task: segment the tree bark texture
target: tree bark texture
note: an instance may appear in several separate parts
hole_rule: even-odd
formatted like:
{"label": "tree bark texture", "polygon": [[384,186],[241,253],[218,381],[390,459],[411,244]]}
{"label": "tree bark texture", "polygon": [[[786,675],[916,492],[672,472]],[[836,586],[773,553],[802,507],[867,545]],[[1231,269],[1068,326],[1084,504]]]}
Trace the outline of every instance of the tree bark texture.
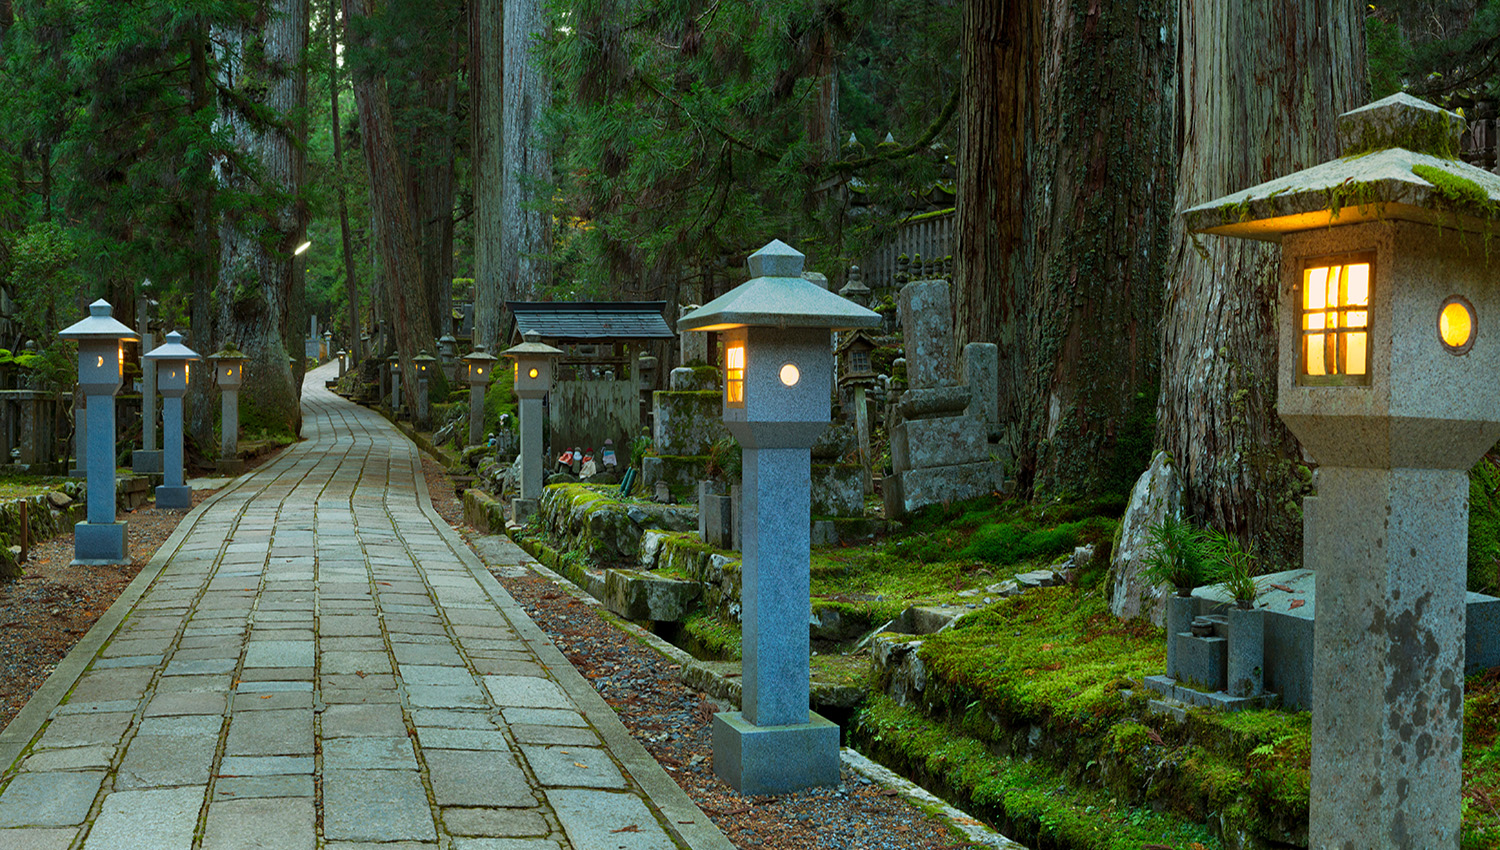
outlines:
{"label": "tree bark texture", "polygon": [[330,87],[330,115],[336,179],[336,187],[343,262],[345,268],[347,307],[347,341],[345,346],[352,362],[358,363],[362,356],[360,334],[359,290],[348,213],[339,104],[340,90],[337,73],[339,65],[339,0],[329,0],[328,6],[330,41],[329,83]]}
{"label": "tree bark texture", "polygon": [[539,133],[540,119],[550,104],[550,83],[534,53],[539,39],[547,33],[540,0],[510,0],[504,4],[503,67],[503,121],[500,261],[502,298],[533,298],[551,279],[551,218],[545,204],[552,179],[552,155]]}
{"label": "tree bark texture", "polygon": [[1023,494],[1074,497],[1126,492],[1149,458],[1157,383],[1154,343],[1170,215],[1175,6],[1172,0],[1049,0],[1045,4],[971,0],[965,6],[962,90],[964,123],[960,137],[955,314],[959,340],[996,343],[1000,350],[1000,410],[1006,444]]}
{"label": "tree bark texture", "polygon": [[1029,368],[1026,353],[1026,326],[1034,261],[1032,187],[1032,159],[1037,145],[1041,113],[1038,90],[1042,36],[1039,8],[1027,0],[964,0],[959,155],[956,210],[954,305],[958,343],[991,342],[999,347],[999,420],[1008,426],[1003,437],[1011,457],[1023,456],[1022,424],[1031,405],[1027,391]]}
{"label": "tree bark texture", "polygon": [[1079,497],[1127,493],[1150,459],[1158,381],[1156,334],[1171,218],[1173,84],[1175,65],[1176,0],[1052,0],[1047,5],[1047,45],[1042,72],[1044,156],[1032,157],[1042,181],[1034,186],[1036,260],[1029,304],[1030,405],[1026,446],[1036,446],[1035,475],[1029,476],[1024,452],[1018,473],[1040,497]]}
{"label": "tree bark texture", "polygon": [[232,142],[234,155],[217,163],[220,187],[260,197],[225,214],[219,226],[220,260],[218,329],[220,342],[235,341],[251,359],[239,415],[252,427],[295,432],[300,428],[300,386],[294,381],[284,341],[292,311],[293,251],[302,234],[303,220],[298,195],[303,182],[305,140],[297,137],[298,117],[306,108],[305,64],[308,33],[308,0],[259,0],[245,18],[215,27],[212,37],[218,60],[219,128]]}
{"label": "tree bark texture", "polygon": [[[421,260],[406,193],[406,176],[396,150],[394,125],[385,80],[374,76],[356,73],[353,82],[364,155],[369,175],[373,233],[391,313],[391,323],[402,372],[403,396],[409,399],[417,399],[417,380],[411,359],[423,348],[434,349],[430,328],[430,311],[422,281]],[[342,0],[346,26],[353,28],[355,20],[369,16],[369,0]]]}
{"label": "tree bark texture", "polygon": [[[1276,415],[1277,333],[1275,315],[1280,248],[1263,243],[1212,236],[1190,237],[1175,217],[1161,343],[1163,378],[1158,411],[1158,441],[1173,457],[1185,486],[1185,507],[1193,516],[1255,542],[1268,569],[1286,569],[1300,563],[1302,534],[1300,503],[1309,479],[1300,448]],[[1181,76],[1178,95],[1179,164],[1175,205],[1177,211],[1336,157],[1335,124],[1339,114],[1362,104],[1365,96],[1364,6],[1351,0],[1298,3],[1276,0],[1181,0]]]}
{"label": "tree bark texture", "polygon": [[500,222],[502,194],[502,71],[503,17],[501,0],[470,0],[469,45],[469,81],[471,136],[471,159],[475,221],[474,254],[475,344],[487,344],[494,351],[499,343],[504,297],[502,293],[500,265]]}

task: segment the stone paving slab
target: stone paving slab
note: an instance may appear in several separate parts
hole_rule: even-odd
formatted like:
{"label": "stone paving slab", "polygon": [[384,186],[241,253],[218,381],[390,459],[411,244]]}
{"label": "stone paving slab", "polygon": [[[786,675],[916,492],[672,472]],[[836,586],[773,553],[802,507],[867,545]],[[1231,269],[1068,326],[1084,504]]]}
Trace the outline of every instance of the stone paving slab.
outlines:
{"label": "stone paving slab", "polygon": [[[415,447],[381,417],[328,394],[316,369],[304,389],[304,440],[256,472],[234,479],[193,511],[0,737],[0,848],[235,850],[239,848],[517,850],[680,847],[725,850],[729,843],[626,731],[618,719],[431,508]],[[628,819],[639,831],[611,833]]]}

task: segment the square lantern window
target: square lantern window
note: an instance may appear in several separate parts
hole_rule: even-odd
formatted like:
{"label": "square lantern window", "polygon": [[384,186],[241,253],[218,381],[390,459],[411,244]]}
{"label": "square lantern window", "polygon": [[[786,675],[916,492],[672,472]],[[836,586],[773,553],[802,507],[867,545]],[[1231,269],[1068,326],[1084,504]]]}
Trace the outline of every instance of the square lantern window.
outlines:
{"label": "square lantern window", "polygon": [[745,340],[739,339],[727,343],[725,350],[726,379],[725,388],[725,404],[731,407],[744,407],[745,401],[744,395],[746,362],[745,357]]}
{"label": "square lantern window", "polygon": [[1297,312],[1301,340],[1298,384],[1317,386],[1364,386],[1370,383],[1370,324],[1374,261],[1373,252],[1309,259],[1304,263]]}

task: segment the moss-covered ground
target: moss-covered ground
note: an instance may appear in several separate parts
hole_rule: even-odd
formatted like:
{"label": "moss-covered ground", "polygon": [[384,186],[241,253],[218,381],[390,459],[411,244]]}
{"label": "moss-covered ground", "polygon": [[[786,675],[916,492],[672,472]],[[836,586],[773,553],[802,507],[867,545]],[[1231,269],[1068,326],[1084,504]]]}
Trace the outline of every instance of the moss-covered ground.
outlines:
{"label": "moss-covered ground", "polygon": [[58,489],[70,479],[62,476],[47,476],[20,474],[0,474],[0,501],[12,500],[45,494]]}

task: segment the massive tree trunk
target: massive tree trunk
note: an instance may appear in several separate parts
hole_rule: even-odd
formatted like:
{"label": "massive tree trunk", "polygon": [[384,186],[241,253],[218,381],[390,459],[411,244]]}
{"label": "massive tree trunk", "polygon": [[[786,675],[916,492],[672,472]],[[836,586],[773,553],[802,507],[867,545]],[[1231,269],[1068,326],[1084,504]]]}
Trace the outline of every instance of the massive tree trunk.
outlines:
{"label": "massive tree trunk", "polygon": [[339,0],[329,0],[328,8],[330,39],[329,83],[330,87],[330,116],[336,179],[335,179],[343,261],[345,269],[347,309],[346,349],[352,362],[358,362],[365,353],[361,351],[359,307],[359,291],[348,212],[339,104],[340,88],[338,81],[339,55]]}
{"label": "massive tree trunk", "polygon": [[[1267,563],[1280,567],[1298,564],[1301,556],[1300,498],[1308,480],[1298,444],[1276,416],[1276,295],[1280,249],[1258,242],[1212,236],[1190,237],[1175,219],[1162,338],[1163,381],[1158,412],[1158,441],[1173,456],[1186,487],[1185,505],[1193,516],[1255,541]],[[1181,0],[1181,79],[1178,98],[1180,151],[1175,207],[1180,210],[1334,157],[1336,117],[1364,101],[1364,5],[1348,0],[1293,3],[1268,0]]]}
{"label": "massive tree trunk", "polygon": [[1126,491],[1149,454],[1157,376],[1153,343],[1169,220],[1172,51],[1175,11],[1170,0],[1127,0],[1104,4],[1059,0],[1041,4],[991,0],[970,0],[965,6],[956,261],[955,318],[961,342],[995,342],[1000,350],[999,403],[1005,443],[1023,493],[1049,497],[1094,495]]}
{"label": "massive tree trunk", "polygon": [[510,0],[504,4],[503,132],[500,263],[501,297],[532,298],[551,280],[551,216],[545,205],[552,180],[552,153],[538,133],[541,117],[550,104],[550,83],[534,54],[538,40],[547,34],[540,0]]}
{"label": "massive tree trunk", "polygon": [[469,45],[469,75],[471,142],[470,156],[474,199],[475,234],[474,239],[474,281],[475,321],[473,342],[494,347],[498,345],[503,301],[500,266],[500,220],[502,197],[502,57],[502,0],[470,0]]}
{"label": "massive tree trunk", "polygon": [[[214,327],[216,316],[213,297],[219,248],[213,217],[213,175],[208,173],[194,174],[193,206],[192,215],[195,244],[188,262],[190,302],[189,342],[201,355],[208,355],[217,349],[212,347],[219,338]],[[187,397],[186,426],[193,443],[202,451],[214,447],[213,429],[219,410],[212,368],[189,370],[191,386]],[[212,104],[211,81],[208,60],[209,43],[206,23],[200,20],[194,25],[189,43],[189,88],[193,113],[201,114]]]}
{"label": "massive tree trunk", "polygon": [[[354,74],[353,81],[364,155],[369,175],[373,237],[383,272],[384,292],[388,297],[392,328],[403,375],[403,393],[408,400],[416,398],[417,382],[411,359],[423,348],[434,348],[419,252],[406,192],[406,178],[396,149],[394,125],[385,81],[367,72]],[[369,0],[343,0],[344,19],[351,32],[356,20],[369,16]]]}
{"label": "massive tree trunk", "polygon": [[1039,9],[1028,0],[964,0],[958,180],[957,191],[954,305],[958,342],[994,342],[999,348],[999,411],[1008,452],[1017,459],[1026,454],[1022,432],[1030,408],[1026,330],[1034,258],[1031,154],[1038,142],[1040,108],[1038,88],[1042,35]]}
{"label": "massive tree trunk", "polygon": [[216,27],[212,37],[218,57],[219,125],[232,143],[236,155],[217,164],[221,186],[260,197],[225,214],[220,226],[220,276],[217,295],[219,340],[236,342],[251,359],[240,408],[241,420],[260,430],[297,432],[300,428],[300,386],[294,381],[284,341],[292,311],[293,250],[302,236],[302,217],[297,197],[303,181],[305,139],[295,138],[298,116],[306,110],[305,59],[308,31],[308,0],[260,0],[250,16]]}
{"label": "massive tree trunk", "polygon": [[1171,160],[1173,82],[1177,0],[1120,0],[1102,4],[1073,0],[1053,0],[1048,5],[1048,43],[1043,73],[1045,155],[1032,158],[1039,179],[1032,202],[1041,213],[1035,237],[1037,254],[1028,312],[1031,323],[1027,348],[1031,369],[1028,445],[1036,446],[1034,477],[1022,454],[1021,481],[1031,477],[1036,497],[1125,495],[1150,458],[1158,378],[1156,331],[1160,310],[1160,283],[1167,255],[1174,164]]}
{"label": "massive tree trunk", "polygon": [[[416,119],[411,122],[415,131],[409,136],[407,150],[415,154],[409,161],[409,198],[423,276],[422,285],[429,309],[428,320],[431,334],[435,338],[448,332],[450,307],[449,294],[452,276],[452,258],[454,171],[453,131],[447,122]],[[423,79],[418,83],[417,110],[420,115],[452,116],[456,92],[456,77],[450,67],[429,66],[423,69]],[[457,59],[446,51],[432,51],[448,60]]]}

